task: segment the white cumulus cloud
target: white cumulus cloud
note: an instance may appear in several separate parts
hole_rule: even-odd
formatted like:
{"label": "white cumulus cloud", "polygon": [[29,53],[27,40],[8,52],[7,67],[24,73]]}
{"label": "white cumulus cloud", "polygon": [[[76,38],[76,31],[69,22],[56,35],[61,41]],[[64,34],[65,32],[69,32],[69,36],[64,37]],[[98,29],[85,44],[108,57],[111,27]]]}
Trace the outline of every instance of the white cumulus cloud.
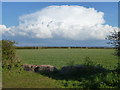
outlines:
{"label": "white cumulus cloud", "polygon": [[9,28],[8,28],[4,25],[0,25],[0,40],[2,40],[2,34],[6,34],[4,33],[6,32],[11,29]]}
{"label": "white cumulus cloud", "polygon": [[[17,35],[29,37],[34,38],[53,38],[58,37],[73,40],[78,40],[97,39],[104,39],[107,35],[115,29],[117,29],[116,27],[108,26],[110,25],[105,25],[104,14],[103,12],[100,12],[96,10],[93,8],[88,8],[81,6],[73,6],[64,5],[60,6],[49,6],[38,11],[30,14],[24,15],[19,17],[19,25],[15,27],[15,26],[9,28],[11,29],[7,30],[3,30],[3,32],[7,32],[2,34],[17,36]],[[6,28],[5,25],[4,28]]]}

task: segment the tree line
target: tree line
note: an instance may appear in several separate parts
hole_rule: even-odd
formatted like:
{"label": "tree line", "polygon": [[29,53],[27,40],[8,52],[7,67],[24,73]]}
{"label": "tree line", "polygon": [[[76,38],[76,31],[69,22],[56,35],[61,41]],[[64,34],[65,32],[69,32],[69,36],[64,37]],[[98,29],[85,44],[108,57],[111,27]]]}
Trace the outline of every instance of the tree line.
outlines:
{"label": "tree line", "polygon": [[77,48],[86,49],[114,49],[116,47],[66,47],[68,46],[64,47],[45,47],[33,46],[28,46],[22,47],[18,46],[20,47],[17,46],[14,48],[19,49],[52,49],[56,48],[60,49],[64,48],[62,49],[72,49],[76,48],[77,50]]}

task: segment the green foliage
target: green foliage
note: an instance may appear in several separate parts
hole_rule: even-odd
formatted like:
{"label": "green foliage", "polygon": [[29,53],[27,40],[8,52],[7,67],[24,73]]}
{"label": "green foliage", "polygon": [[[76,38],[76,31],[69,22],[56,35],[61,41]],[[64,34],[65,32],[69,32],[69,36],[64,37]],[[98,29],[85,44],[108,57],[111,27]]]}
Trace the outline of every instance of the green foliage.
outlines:
{"label": "green foliage", "polygon": [[116,70],[119,75],[120,73],[120,63],[118,63],[117,66]]}
{"label": "green foliage", "polygon": [[15,50],[13,45],[16,43],[11,41],[6,40],[2,40],[2,55],[3,53],[2,58],[4,60],[13,60],[15,57]]}
{"label": "green foliage", "polygon": [[105,72],[107,73],[102,73],[95,75],[91,76],[87,75],[89,76],[87,78],[83,77],[78,78],[81,80],[60,80],[59,83],[61,83],[60,89],[61,88],[92,88],[90,89],[96,88],[94,89],[101,88],[120,88],[120,84],[119,86],[120,80],[120,74],[118,74],[115,72]]}
{"label": "green foliage", "polygon": [[89,66],[87,67],[92,66],[94,66],[93,60],[92,62],[89,57],[85,57],[84,65]]}
{"label": "green foliage", "polygon": [[4,67],[8,66],[6,67],[9,68],[9,69],[14,66],[18,66],[20,62],[19,58],[16,56],[15,45],[14,47],[15,42],[13,41],[6,40],[2,40],[2,66]]}
{"label": "green foliage", "polygon": [[[111,34],[107,36],[106,40],[107,39],[111,41],[107,44],[109,44],[113,45],[116,49],[117,50],[116,55],[117,57],[118,55],[118,60],[120,60],[120,31],[113,30],[115,31],[113,32],[111,32]],[[118,68],[117,69],[119,74],[120,72],[120,61],[118,61]]]}
{"label": "green foliage", "polygon": [[[80,70],[76,72],[75,71],[73,72],[74,74],[67,75],[67,77],[65,77],[65,75],[63,80],[59,80],[59,84],[60,82],[61,84],[60,88],[92,88],[90,89],[96,88],[94,89],[99,88],[119,88],[120,86],[119,87],[120,79],[120,73],[119,75],[116,71],[112,70],[105,70],[102,65],[98,64],[95,64],[94,61],[93,63],[89,57],[86,57],[85,60],[84,65],[83,63],[84,67],[85,68],[80,68],[83,69],[81,73],[80,71],[82,70]],[[76,65],[72,66],[73,67]],[[73,75],[72,77],[70,76]]]}

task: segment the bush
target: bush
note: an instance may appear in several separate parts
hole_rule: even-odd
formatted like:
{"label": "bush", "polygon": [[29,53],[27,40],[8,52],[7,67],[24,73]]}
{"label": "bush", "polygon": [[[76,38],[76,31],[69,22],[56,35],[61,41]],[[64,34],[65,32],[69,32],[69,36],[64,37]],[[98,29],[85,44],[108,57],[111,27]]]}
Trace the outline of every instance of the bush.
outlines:
{"label": "bush", "polygon": [[[84,68],[82,68],[78,71],[77,72],[75,71],[72,73],[76,73],[74,75],[72,74],[67,75],[67,78],[67,79],[59,81],[61,83],[61,87],[64,88],[81,88],[92,89],[107,88],[120,88],[120,84],[119,86],[120,80],[120,74],[118,74],[116,70],[114,71],[115,70],[110,71],[112,70],[107,70],[103,68],[103,66],[99,64],[95,64],[95,63],[91,61],[89,57],[86,57],[85,60],[84,65],[83,63]],[[73,78],[68,78],[71,75],[73,75]],[[72,67],[76,67],[74,66],[76,65],[72,66]]]}
{"label": "bush", "polygon": [[17,44],[13,41],[6,40],[2,40],[2,66],[5,67],[7,66],[7,68],[10,68],[14,66],[18,66],[20,62],[19,58],[16,56],[16,53],[14,44]]}

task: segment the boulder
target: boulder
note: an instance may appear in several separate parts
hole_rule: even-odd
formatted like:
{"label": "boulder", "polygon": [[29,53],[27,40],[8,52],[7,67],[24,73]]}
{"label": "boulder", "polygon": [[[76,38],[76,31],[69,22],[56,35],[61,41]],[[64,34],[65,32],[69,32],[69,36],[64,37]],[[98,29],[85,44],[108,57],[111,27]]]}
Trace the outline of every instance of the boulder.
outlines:
{"label": "boulder", "polygon": [[37,65],[25,64],[23,66],[24,70],[29,71],[34,71],[34,70],[37,66]]}
{"label": "boulder", "polygon": [[39,72],[52,72],[57,71],[57,68],[51,65],[34,65],[28,64],[24,64],[23,66],[24,70],[28,71]]}
{"label": "boulder", "polygon": [[57,71],[57,68],[51,65],[39,65],[33,70],[36,72],[47,72],[45,73]]}
{"label": "boulder", "polygon": [[62,74],[70,74],[68,75],[72,74],[79,73],[77,72],[85,67],[82,65],[77,65],[75,66],[66,66],[62,67],[61,71],[59,72]]}

